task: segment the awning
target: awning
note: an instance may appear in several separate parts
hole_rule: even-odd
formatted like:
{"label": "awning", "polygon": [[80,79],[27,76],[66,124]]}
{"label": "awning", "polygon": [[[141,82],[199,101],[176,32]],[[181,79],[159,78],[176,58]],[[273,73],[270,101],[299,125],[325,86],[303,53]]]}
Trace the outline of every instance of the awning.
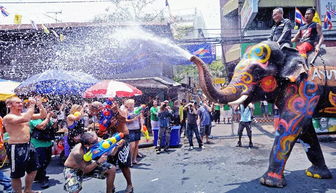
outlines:
{"label": "awning", "polygon": [[229,14],[238,9],[238,0],[230,0],[223,6],[222,11],[223,9],[223,16],[225,16]]}
{"label": "awning", "polygon": [[12,96],[15,96],[14,89],[21,83],[19,82],[12,81],[8,80],[0,79],[0,101],[3,101]]}
{"label": "awning", "polygon": [[165,77],[144,77],[142,78],[136,78],[118,79],[118,81],[119,81],[127,83],[138,88],[154,88],[163,89],[167,89],[171,87],[180,86],[181,84],[169,78]]}

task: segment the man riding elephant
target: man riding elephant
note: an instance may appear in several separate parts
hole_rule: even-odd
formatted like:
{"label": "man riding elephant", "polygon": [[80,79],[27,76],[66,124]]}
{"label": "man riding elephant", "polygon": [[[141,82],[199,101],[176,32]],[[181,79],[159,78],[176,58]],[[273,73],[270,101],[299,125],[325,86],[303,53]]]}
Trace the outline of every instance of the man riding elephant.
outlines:
{"label": "man riding elephant", "polygon": [[[313,22],[313,18],[315,14],[315,10],[312,8],[308,8],[305,14],[306,24],[300,27],[299,31],[297,33],[292,39],[291,41],[294,42],[300,41],[300,42],[296,47],[300,54],[306,59],[307,59],[307,54],[309,51],[313,51],[315,46],[315,52],[319,54],[321,44],[323,43],[324,38],[321,25],[315,22]],[[316,41],[318,43],[315,45]]]}

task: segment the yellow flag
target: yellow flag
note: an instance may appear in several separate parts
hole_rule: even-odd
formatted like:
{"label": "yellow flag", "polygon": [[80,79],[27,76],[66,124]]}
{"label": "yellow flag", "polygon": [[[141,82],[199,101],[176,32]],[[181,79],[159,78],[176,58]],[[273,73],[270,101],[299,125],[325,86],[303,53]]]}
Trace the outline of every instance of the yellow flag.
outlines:
{"label": "yellow flag", "polygon": [[65,37],[63,34],[60,34],[59,37],[60,41],[64,41]]}
{"label": "yellow flag", "polygon": [[322,23],[319,16],[318,12],[316,11],[315,13],[312,21],[317,23],[321,25],[322,25]]}
{"label": "yellow flag", "polygon": [[21,24],[22,22],[22,15],[17,14],[15,15],[14,16],[14,23],[17,24]]}
{"label": "yellow flag", "polygon": [[49,34],[50,32],[47,27],[43,24],[41,24],[42,28],[44,32],[44,33]]}

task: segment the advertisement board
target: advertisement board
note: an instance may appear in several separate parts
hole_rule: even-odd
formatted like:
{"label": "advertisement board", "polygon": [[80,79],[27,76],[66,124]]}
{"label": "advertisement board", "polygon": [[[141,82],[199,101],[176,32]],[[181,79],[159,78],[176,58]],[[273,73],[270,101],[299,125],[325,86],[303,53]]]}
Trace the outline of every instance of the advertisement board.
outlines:
{"label": "advertisement board", "polygon": [[317,133],[335,133],[336,131],[336,118],[330,118],[323,117],[319,118],[314,118],[313,121],[313,125],[316,132]]}
{"label": "advertisement board", "polygon": [[258,0],[245,0],[245,1],[241,10],[241,30],[244,31],[244,30],[248,25],[254,18],[258,11]]}

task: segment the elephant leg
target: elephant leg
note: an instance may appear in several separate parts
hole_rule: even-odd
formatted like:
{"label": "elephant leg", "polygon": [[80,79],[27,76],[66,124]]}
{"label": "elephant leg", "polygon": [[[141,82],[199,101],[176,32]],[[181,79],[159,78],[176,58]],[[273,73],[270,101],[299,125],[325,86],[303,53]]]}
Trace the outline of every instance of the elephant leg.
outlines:
{"label": "elephant leg", "polygon": [[301,144],[302,142],[306,152],[308,158],[312,164],[312,166],[305,170],[306,175],[315,178],[320,178],[325,179],[332,178],[332,175],[325,163],[324,157],[321,148],[315,131],[311,120],[306,122],[305,126],[304,124],[304,129],[300,137],[301,142]]}
{"label": "elephant leg", "polygon": [[[267,186],[278,187],[283,187],[287,184],[283,174],[284,168],[289,156],[302,129],[301,124],[289,126],[287,123],[290,122],[283,119],[280,119],[279,125],[276,131],[276,135],[270,156],[269,166],[268,170],[260,179],[260,183]],[[297,121],[302,121],[301,119]]]}

